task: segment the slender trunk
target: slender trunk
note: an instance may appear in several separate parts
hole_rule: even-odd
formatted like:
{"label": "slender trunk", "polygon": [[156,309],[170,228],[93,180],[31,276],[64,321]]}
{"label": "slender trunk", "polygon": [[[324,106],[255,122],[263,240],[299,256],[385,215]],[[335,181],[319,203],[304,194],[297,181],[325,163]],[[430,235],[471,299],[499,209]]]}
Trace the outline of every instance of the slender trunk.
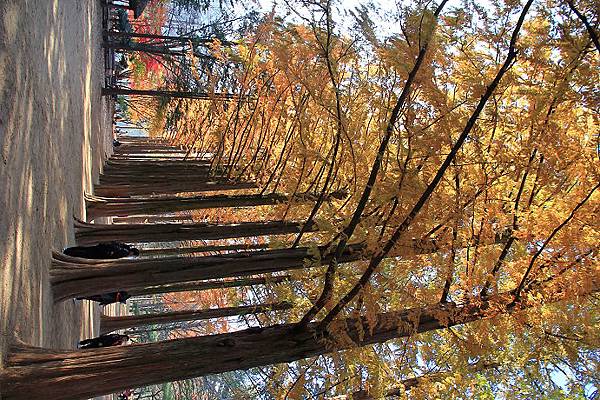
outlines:
{"label": "slender trunk", "polygon": [[[219,170],[212,170],[207,166],[182,165],[178,166],[156,166],[148,164],[143,166],[131,165],[116,165],[107,163],[102,174],[100,176],[100,183],[122,182],[125,181],[130,182],[143,181],[151,179],[169,180],[178,180],[181,176],[184,181],[203,180],[207,180],[210,173],[216,175]],[[218,175],[211,178],[213,179],[223,179],[223,177]]]}
{"label": "slender trunk", "polygon": [[[215,240],[233,238],[286,234],[300,232],[302,222],[273,221],[261,222],[246,222],[222,225],[205,223],[185,224],[93,224],[77,221],[75,225],[76,231],[75,236],[78,244],[85,245],[95,244],[104,241],[117,240],[129,243],[165,242],[191,240]],[[308,231],[317,231],[316,223],[304,228]]]}
{"label": "slender trunk", "polygon": [[267,249],[272,247],[271,243],[252,243],[248,244],[244,243],[239,244],[225,245],[207,245],[187,247],[161,247],[140,249],[140,257],[161,257],[187,254],[202,253],[218,253],[228,251],[241,251],[262,250]]}
{"label": "slender trunk", "polygon": [[[109,162],[118,161],[145,162],[179,161],[186,162],[194,161],[193,156],[191,156],[186,152],[130,152],[132,153],[123,152],[121,153],[114,153],[108,161]],[[206,165],[208,165],[203,161],[199,161]]]}
{"label": "slender trunk", "polygon": [[100,184],[133,184],[154,182],[158,185],[171,185],[178,182],[184,183],[205,183],[209,181],[221,183],[231,183],[232,180],[224,177],[222,167],[216,167],[212,169],[206,164],[190,162],[167,161],[157,162],[148,160],[139,162],[124,161],[111,159],[106,163],[102,173],[99,178]]}
{"label": "slender trunk", "polygon": [[[21,344],[12,346],[6,368],[0,372],[0,384],[3,400],[33,399],[78,400],[130,388],[280,363],[290,362],[355,347],[383,342],[395,338],[405,337],[485,319],[539,305],[539,303],[516,302],[513,293],[504,293],[484,299],[479,298],[469,303],[458,305],[452,303],[379,314],[370,319],[344,319],[323,329],[318,323],[311,323],[300,331],[295,324],[276,325],[264,328],[253,328],[237,332],[118,347],[72,351],[42,349]],[[564,290],[544,295],[546,303],[565,299]],[[580,294],[590,293],[581,288]]]}
{"label": "slender trunk", "polygon": [[169,41],[177,41],[182,43],[186,43],[191,42],[195,44],[212,44],[214,40],[218,40],[221,44],[225,46],[234,45],[238,44],[237,42],[225,41],[221,40],[217,38],[199,38],[195,37],[173,36],[159,35],[149,34],[130,32],[116,32],[112,31],[110,32],[106,32],[106,35],[110,37],[127,38],[140,38],[155,39]]}
{"label": "slender trunk", "polygon": [[291,275],[282,275],[282,276],[251,278],[245,278],[228,280],[210,281],[194,281],[190,282],[167,285],[149,287],[135,288],[129,290],[128,293],[132,296],[142,296],[156,294],[206,290],[248,286],[280,283],[292,280]]}
{"label": "slender trunk", "polygon": [[160,90],[124,89],[126,88],[102,88],[102,95],[116,95],[137,96],[154,97],[177,98],[185,98],[205,100],[224,100],[222,101],[236,100],[240,100],[240,95],[227,93],[213,93],[191,92]]}
{"label": "slender trunk", "polygon": [[[132,52],[142,52],[150,54],[154,54],[170,56],[188,56],[189,52],[186,49],[176,50],[170,47],[153,44],[150,44],[134,42],[130,44],[114,43],[104,43],[103,48]],[[195,57],[201,58],[203,59],[217,61],[215,57],[192,50]]]}
{"label": "slender trunk", "polygon": [[194,221],[193,216],[185,214],[171,215],[168,213],[161,215],[135,216],[119,217],[113,217],[112,219],[113,223],[118,224],[133,224],[156,223],[193,223]]}
{"label": "slender trunk", "polygon": [[95,197],[87,199],[87,206],[88,216],[92,219],[99,217],[108,216],[151,215],[160,213],[214,208],[247,207],[265,205],[274,205],[291,201],[311,201],[316,196],[309,194],[299,195],[293,197],[281,194],[255,195],[227,195],[155,198],[109,198]]}
{"label": "slender trunk", "polygon": [[168,171],[178,167],[178,168],[190,170],[201,168],[208,169],[210,168],[210,164],[203,160],[189,159],[182,158],[178,159],[174,158],[169,160],[137,160],[109,158],[106,162],[106,166],[110,169],[120,168],[135,169],[139,169],[145,171],[152,168],[163,169]]}
{"label": "slender trunk", "polygon": [[135,185],[145,185],[153,183],[156,185],[167,185],[175,183],[190,184],[228,184],[243,183],[236,181],[220,177],[209,178],[206,176],[200,176],[194,171],[190,171],[177,177],[171,175],[157,174],[134,174],[128,171],[122,171],[120,172],[116,170],[108,174],[104,174],[100,175],[100,185],[122,185],[126,184]]}
{"label": "slender trunk", "polygon": [[156,152],[173,153],[177,153],[186,152],[188,149],[183,146],[179,145],[172,145],[161,143],[126,143],[121,142],[121,145],[115,148],[114,151],[116,154],[125,153],[133,153],[138,152],[142,153],[147,152]]}
{"label": "slender trunk", "polygon": [[153,195],[164,194],[193,193],[221,191],[227,191],[247,189],[256,189],[257,185],[250,182],[220,182],[216,181],[194,182],[178,181],[176,180],[164,182],[159,180],[151,183],[138,183],[134,182],[126,183],[100,184],[94,186],[94,194],[98,196],[110,197],[148,196]]}
{"label": "slender trunk", "polygon": [[140,326],[199,320],[251,314],[273,311],[287,310],[293,308],[293,304],[288,302],[281,302],[277,303],[252,305],[250,306],[228,307],[214,309],[192,310],[179,311],[151,314],[120,316],[111,316],[101,315],[100,326],[100,332],[104,334],[119,330],[127,329]]}

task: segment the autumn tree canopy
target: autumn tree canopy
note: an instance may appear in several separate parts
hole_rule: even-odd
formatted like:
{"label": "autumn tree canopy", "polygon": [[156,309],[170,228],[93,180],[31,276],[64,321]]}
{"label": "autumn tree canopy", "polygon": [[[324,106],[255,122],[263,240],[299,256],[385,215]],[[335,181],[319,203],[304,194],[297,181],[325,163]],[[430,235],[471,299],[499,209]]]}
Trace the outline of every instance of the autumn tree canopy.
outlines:
{"label": "autumn tree canopy", "polygon": [[[328,245],[331,262],[321,267],[322,279],[306,279],[302,272],[295,272],[295,286],[275,286],[276,295],[299,304],[285,319],[305,325],[312,319],[328,323],[339,317],[403,309],[425,304],[455,303],[512,290],[517,300],[533,282],[554,280],[562,292],[587,285],[593,293],[598,275],[598,73],[599,51],[594,23],[599,17],[591,2],[516,2],[415,4],[385,11],[369,5],[354,9],[343,17],[342,5],[334,2],[302,1],[288,4],[287,10],[265,16],[253,35],[230,47],[212,47],[215,58],[241,60],[244,68],[234,71],[238,101],[179,100],[162,104],[156,120],[174,142],[215,157],[212,165],[222,167],[228,176],[257,182],[263,193],[278,192],[292,193],[348,191],[349,197],[332,204],[317,199],[311,204],[290,204],[283,213],[284,218],[318,223],[319,232],[290,236],[294,246]],[[416,371],[450,370],[447,384],[429,385],[427,390],[471,390],[458,377],[479,359],[519,366],[495,376],[490,391],[519,391],[523,380],[537,382],[545,391],[564,390],[583,393],[595,378],[589,373],[597,363],[597,315],[593,313],[597,299],[592,295],[558,305],[546,305],[535,310],[377,346],[273,369],[271,393],[348,393],[357,386],[386,391],[392,381]],[[421,239],[433,239],[444,249],[434,254],[415,257],[385,257],[399,246]],[[367,249],[361,262],[337,264],[336,258],[348,243],[363,243]],[[500,244],[493,240],[500,232],[510,237]],[[575,384],[555,386],[552,379]]]}

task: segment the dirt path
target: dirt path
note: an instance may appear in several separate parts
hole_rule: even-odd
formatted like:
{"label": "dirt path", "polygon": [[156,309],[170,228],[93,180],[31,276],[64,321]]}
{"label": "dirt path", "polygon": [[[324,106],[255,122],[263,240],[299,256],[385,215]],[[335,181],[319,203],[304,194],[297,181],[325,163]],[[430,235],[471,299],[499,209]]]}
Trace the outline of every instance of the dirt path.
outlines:
{"label": "dirt path", "polygon": [[73,348],[82,332],[93,330],[88,303],[76,304],[70,301],[54,305],[51,298],[48,276],[51,248],[60,249],[74,242],[72,216],[82,217],[84,212],[83,193],[90,192],[93,180],[97,177],[104,153],[111,150],[109,102],[100,95],[103,71],[100,0],[1,0],[0,5],[0,330],[0,355],[4,355],[7,343],[15,334],[28,343],[58,348]]}

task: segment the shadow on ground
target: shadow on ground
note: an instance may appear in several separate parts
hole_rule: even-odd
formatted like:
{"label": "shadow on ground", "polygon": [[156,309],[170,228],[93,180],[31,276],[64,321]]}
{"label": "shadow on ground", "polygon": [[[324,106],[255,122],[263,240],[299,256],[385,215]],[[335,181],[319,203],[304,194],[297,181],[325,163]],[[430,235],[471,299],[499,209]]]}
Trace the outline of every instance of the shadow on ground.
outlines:
{"label": "shadow on ground", "polygon": [[89,308],[69,301],[53,305],[48,276],[52,248],[60,249],[73,242],[72,215],[82,217],[84,212],[83,192],[90,192],[93,179],[97,177],[104,153],[110,149],[110,134],[109,104],[100,94],[103,71],[101,45],[101,13],[99,0],[2,0],[0,4],[0,278],[0,354],[5,355],[6,345],[16,335],[27,343],[57,348],[73,348],[82,333],[90,330]]}

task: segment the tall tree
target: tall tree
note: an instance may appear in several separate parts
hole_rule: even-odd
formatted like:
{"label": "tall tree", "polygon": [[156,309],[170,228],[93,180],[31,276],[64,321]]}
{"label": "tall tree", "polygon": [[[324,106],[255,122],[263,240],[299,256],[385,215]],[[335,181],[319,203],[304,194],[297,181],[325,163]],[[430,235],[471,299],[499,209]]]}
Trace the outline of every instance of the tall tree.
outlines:
{"label": "tall tree", "polygon": [[151,314],[120,316],[112,316],[102,315],[100,333],[108,333],[118,330],[127,329],[140,326],[166,324],[176,322],[202,320],[235,316],[268,312],[273,311],[287,310],[293,307],[292,303],[282,302],[277,303],[262,304],[243,306],[196,310],[188,310]]}
{"label": "tall tree", "polygon": [[[331,256],[326,245],[317,247],[305,247],[289,248],[194,257],[183,256],[175,257],[109,260],[90,260],[66,256],[58,253],[54,253],[51,277],[54,297],[57,301],[72,297],[86,296],[141,287],[210,279],[227,278],[279,272],[305,268],[318,267],[323,263],[329,262]],[[444,244],[425,239],[398,243],[394,252],[390,252],[386,257],[410,256],[435,253],[443,248]],[[366,244],[353,244],[347,246],[338,260],[341,264],[370,258],[370,252]],[[507,239],[499,234],[490,244],[499,243]]]}

